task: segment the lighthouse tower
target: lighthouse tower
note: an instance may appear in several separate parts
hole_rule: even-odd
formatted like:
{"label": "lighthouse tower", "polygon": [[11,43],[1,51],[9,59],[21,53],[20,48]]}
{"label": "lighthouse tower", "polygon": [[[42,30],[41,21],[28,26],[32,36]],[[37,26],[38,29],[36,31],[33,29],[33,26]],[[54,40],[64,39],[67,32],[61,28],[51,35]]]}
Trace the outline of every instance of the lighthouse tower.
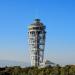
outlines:
{"label": "lighthouse tower", "polygon": [[30,53],[31,61],[31,65],[36,67],[40,66],[40,65],[43,61],[44,57],[44,53],[45,43],[45,35],[46,33],[45,28],[46,28],[43,23],[40,22],[40,19],[35,19],[34,23],[32,23],[32,24],[28,26],[28,40]]}

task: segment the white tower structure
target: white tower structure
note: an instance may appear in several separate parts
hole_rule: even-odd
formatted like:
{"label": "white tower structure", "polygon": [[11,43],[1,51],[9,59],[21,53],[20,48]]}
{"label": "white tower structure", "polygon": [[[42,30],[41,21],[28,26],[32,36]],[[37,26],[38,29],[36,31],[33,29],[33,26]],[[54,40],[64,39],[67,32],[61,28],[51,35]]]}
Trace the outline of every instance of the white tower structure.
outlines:
{"label": "white tower structure", "polygon": [[44,55],[45,41],[45,32],[46,34],[45,28],[46,28],[43,23],[40,22],[40,19],[35,19],[34,24],[33,22],[30,26],[29,24],[28,31],[29,29],[28,33],[28,37],[29,47],[31,58],[31,65],[36,67],[40,66],[40,63],[43,63]]}

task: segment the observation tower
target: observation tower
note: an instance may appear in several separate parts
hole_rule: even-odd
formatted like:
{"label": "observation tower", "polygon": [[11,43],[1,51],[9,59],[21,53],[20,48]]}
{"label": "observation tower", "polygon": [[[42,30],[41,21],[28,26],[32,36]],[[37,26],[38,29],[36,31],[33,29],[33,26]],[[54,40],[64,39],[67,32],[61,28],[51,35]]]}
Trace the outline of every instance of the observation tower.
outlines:
{"label": "observation tower", "polygon": [[35,19],[35,21],[31,24],[28,26],[28,41],[30,54],[31,60],[31,66],[35,66],[36,67],[40,66],[41,63],[43,63],[44,55],[45,42],[45,38],[46,32],[45,30],[46,28],[44,24],[40,22],[40,19]]}

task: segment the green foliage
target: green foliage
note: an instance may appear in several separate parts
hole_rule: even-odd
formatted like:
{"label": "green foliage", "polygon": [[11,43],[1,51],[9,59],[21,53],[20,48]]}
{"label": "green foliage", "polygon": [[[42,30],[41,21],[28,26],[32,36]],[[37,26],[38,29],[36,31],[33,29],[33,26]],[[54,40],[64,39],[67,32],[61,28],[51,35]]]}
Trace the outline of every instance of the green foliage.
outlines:
{"label": "green foliage", "polygon": [[67,65],[63,67],[59,66],[61,65],[57,65],[52,67],[51,66],[43,68],[32,67],[22,68],[18,66],[10,67],[8,67],[0,68],[0,75],[75,75],[75,65]]}

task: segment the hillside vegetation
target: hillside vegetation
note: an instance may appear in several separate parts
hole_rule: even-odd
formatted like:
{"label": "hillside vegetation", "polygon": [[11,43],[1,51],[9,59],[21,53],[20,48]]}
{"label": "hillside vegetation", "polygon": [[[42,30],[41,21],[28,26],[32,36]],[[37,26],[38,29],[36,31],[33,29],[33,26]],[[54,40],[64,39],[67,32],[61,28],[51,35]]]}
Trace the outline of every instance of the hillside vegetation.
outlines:
{"label": "hillside vegetation", "polygon": [[75,75],[75,65],[67,65],[63,67],[62,67],[58,65],[53,67],[51,66],[44,68],[30,67],[24,68],[18,67],[20,66],[8,67],[0,68],[0,75]]}

